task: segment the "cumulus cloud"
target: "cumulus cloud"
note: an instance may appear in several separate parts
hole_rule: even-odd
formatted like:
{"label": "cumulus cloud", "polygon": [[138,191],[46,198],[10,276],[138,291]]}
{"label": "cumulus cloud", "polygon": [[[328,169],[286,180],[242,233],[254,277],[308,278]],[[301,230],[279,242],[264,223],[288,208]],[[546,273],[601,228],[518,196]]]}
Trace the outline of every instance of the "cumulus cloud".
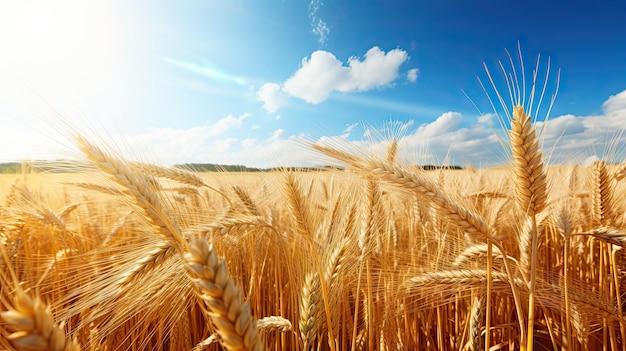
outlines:
{"label": "cumulus cloud", "polygon": [[234,144],[238,141],[236,138],[225,138],[227,139],[219,140],[215,141],[213,144],[215,148],[215,152],[219,153],[223,153],[229,151]]}
{"label": "cumulus cloud", "polygon": [[277,140],[283,135],[284,131],[284,129],[280,128],[282,129],[278,129],[273,132],[271,137],[267,140],[272,141]]}
{"label": "cumulus cloud", "polygon": [[212,136],[221,134],[232,128],[241,128],[245,119],[252,117],[252,113],[245,113],[239,117],[235,117],[231,115],[221,119],[216,123],[212,126],[208,127],[209,136]]}
{"label": "cumulus cloud", "polygon": [[[442,114],[430,122],[421,124],[411,132],[405,129],[406,133],[399,140],[400,149],[397,156],[405,162],[424,164],[440,164],[445,163],[463,166],[469,164],[486,167],[508,163],[507,152],[500,143],[500,138],[506,139],[506,132],[496,129],[496,133],[487,123],[496,117],[493,113],[472,117],[469,124],[467,116],[463,116],[458,112],[450,111]],[[550,163],[571,163],[584,164],[590,160],[601,158],[611,162],[623,162],[626,158],[626,90],[608,98],[602,106],[604,112],[598,115],[578,116],[571,114],[561,115],[536,124],[537,130],[541,132],[541,140],[546,161]],[[367,126],[362,139],[378,140],[374,135],[387,135],[378,131],[383,129]],[[370,143],[368,147],[371,153],[385,151],[387,140]],[[363,140],[342,140],[352,146],[359,145],[363,146]],[[334,144],[338,139],[328,137],[321,141],[333,140]]]}
{"label": "cumulus cloud", "polygon": [[477,121],[480,123],[491,123],[492,119],[497,116],[493,113],[486,113],[479,116],[478,115]]}
{"label": "cumulus cloud", "polygon": [[618,94],[610,96],[607,101],[603,103],[603,110],[605,114],[610,115],[622,113],[626,108],[626,89]]}
{"label": "cumulus cloud", "polygon": [[420,137],[427,138],[431,138],[439,136],[451,131],[457,129],[458,126],[462,118],[461,114],[457,112],[446,112],[437,118],[434,122],[422,125],[418,128],[416,132]]}
{"label": "cumulus cloud", "polygon": [[418,77],[419,70],[416,68],[412,68],[414,69],[409,69],[407,72],[407,80],[412,83],[416,81]]}
{"label": "cumulus cloud", "polygon": [[400,140],[406,147],[404,154],[405,160],[422,164],[442,164],[446,159],[449,164],[462,165],[474,162],[478,165],[495,164],[503,157],[503,153],[496,137],[491,129],[483,124],[476,123],[466,127],[461,127],[462,116],[459,112],[449,111],[441,115],[431,122],[420,125],[417,129]]}
{"label": "cumulus cloud", "polygon": [[255,138],[247,138],[249,139],[244,139],[241,143],[242,147],[245,149],[249,149],[255,146],[257,142],[257,139]]}
{"label": "cumulus cloud", "polygon": [[236,138],[238,132],[234,134],[206,136],[212,126],[202,126],[184,129],[159,128],[127,139],[134,145],[149,145],[153,153],[158,156],[160,162],[171,164],[188,163],[214,163],[228,165],[242,165],[265,168],[286,165],[307,166],[313,163],[306,161],[312,159],[311,153],[303,149],[300,137],[293,135],[286,136],[284,129],[280,128],[267,132],[262,132],[257,134],[266,133],[264,138]]}
{"label": "cumulus cloud", "polygon": [[[496,115],[464,116],[460,112],[448,111],[427,122],[418,125],[412,120],[403,122],[395,121],[379,126],[365,126],[363,134],[356,132],[358,123],[347,124],[342,128],[321,138],[319,142],[327,142],[334,146],[345,144],[348,150],[361,149],[383,155],[389,141],[387,136],[394,135],[399,142],[398,158],[406,162],[424,164],[441,164],[445,162],[456,165],[492,166],[508,163],[507,155],[498,138],[506,138],[506,132],[496,129],[498,134],[486,123]],[[214,123],[186,129],[159,128],[144,134],[143,145],[151,145],[158,156],[171,163],[194,162],[205,162],[229,164],[243,164],[248,166],[263,167],[320,164],[321,157],[303,147],[298,135],[281,128],[263,132],[264,136],[238,138],[237,129],[243,127],[250,114],[238,116],[228,116]],[[608,98],[603,105],[603,113],[597,115],[581,116],[570,114],[558,116],[536,124],[537,130],[541,131],[544,154],[549,163],[581,163],[599,157],[611,162],[622,162],[626,156],[626,116],[626,90]]]}
{"label": "cumulus cloud", "polygon": [[626,141],[626,102],[626,90],[609,97],[602,105],[603,113],[599,115],[579,116],[569,114],[552,118],[546,122],[537,123],[538,128],[542,129],[544,134],[544,149],[550,150],[553,162],[566,162],[570,158],[574,157],[576,161],[581,162],[579,158],[597,156],[611,162],[622,162],[626,156],[624,148]]}
{"label": "cumulus cloud", "polygon": [[198,153],[207,152],[222,152],[229,149],[238,140],[232,136],[224,137],[227,132],[236,129],[240,129],[243,125],[245,120],[253,116],[249,113],[245,113],[237,117],[230,115],[220,119],[216,123],[192,127],[187,129],[166,127],[164,128],[155,128],[145,133],[129,138],[141,144],[155,146],[156,155],[163,158],[167,161],[174,160],[175,158],[184,159],[194,158]]}
{"label": "cumulus cloud", "polygon": [[326,51],[320,50],[313,52],[310,58],[303,58],[301,67],[284,83],[283,91],[293,96],[313,104],[317,104],[327,99],[333,91],[337,91],[346,93],[364,91],[389,86],[399,75],[399,68],[401,64],[408,60],[408,55],[405,50],[395,49],[385,53],[379,47],[375,46],[368,50],[362,60],[357,57],[349,57],[347,67],[331,53]]}
{"label": "cumulus cloud", "polygon": [[[295,97],[312,104],[318,104],[328,99],[333,92],[352,93],[387,88],[400,76],[399,70],[401,65],[410,59],[407,52],[399,48],[391,50],[386,53],[375,45],[367,51],[362,59],[353,55],[345,63],[338,59],[333,53],[323,50],[317,50],[308,57],[303,58],[299,69],[295,72],[283,84],[271,83],[265,83],[257,92],[257,100],[264,103],[262,108],[271,114],[287,104],[287,96]],[[418,68],[413,68],[406,72],[407,79],[411,82],[416,81],[418,74]]]}
{"label": "cumulus cloud", "polygon": [[327,99],[332,91],[347,79],[347,70],[343,67],[341,62],[330,52],[320,50],[314,52],[311,56],[310,60],[303,59],[301,68],[290,78],[284,84],[284,91],[291,95],[302,99],[310,103],[315,104],[319,103]]}
{"label": "cumulus cloud", "polygon": [[286,103],[286,98],[285,94],[281,92],[281,86],[275,83],[264,83],[259,89],[257,93],[257,101],[263,102],[262,108],[266,110],[269,114],[275,112]]}

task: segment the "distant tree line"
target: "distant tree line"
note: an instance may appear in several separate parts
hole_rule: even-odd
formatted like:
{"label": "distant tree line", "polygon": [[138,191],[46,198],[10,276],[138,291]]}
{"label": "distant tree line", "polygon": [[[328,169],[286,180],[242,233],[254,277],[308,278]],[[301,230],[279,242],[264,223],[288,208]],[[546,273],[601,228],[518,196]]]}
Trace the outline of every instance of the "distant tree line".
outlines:
{"label": "distant tree line", "polygon": [[187,163],[185,164],[175,165],[175,167],[192,170],[198,172],[268,172],[285,170],[294,171],[316,171],[336,169],[343,169],[340,167],[327,166],[311,167],[283,167],[261,168],[249,167],[241,165],[225,165],[206,163],[201,164],[197,163]]}
{"label": "distant tree line", "polygon": [[[198,172],[268,172],[285,170],[310,172],[315,171],[338,170],[343,170],[343,167],[329,166],[307,167],[283,167],[261,168],[249,167],[241,165],[225,165],[206,163],[186,163],[173,166],[176,167],[191,170]],[[22,172],[23,165],[31,166],[38,171],[52,173],[63,173],[65,170],[53,161],[51,162],[38,162],[34,165],[30,165],[26,163],[11,162],[7,163],[0,163],[0,174],[12,174]],[[449,169],[458,170],[463,168],[459,166],[445,166],[425,165],[421,166],[424,170]]]}
{"label": "distant tree line", "polygon": [[[337,170],[343,170],[343,167],[331,166],[294,167],[283,167],[261,168],[257,168],[240,165],[225,165],[206,163],[187,163],[185,164],[175,165],[174,167],[189,169],[198,172],[265,172],[282,171],[286,170],[291,171],[303,171],[307,172],[314,171]],[[420,167],[426,170],[432,170],[443,169],[460,170],[464,168],[462,167],[454,165],[448,166],[424,165]]]}
{"label": "distant tree line", "polygon": [[12,162],[10,163],[0,163],[0,173],[4,174],[13,173],[20,173],[22,169],[22,163]]}

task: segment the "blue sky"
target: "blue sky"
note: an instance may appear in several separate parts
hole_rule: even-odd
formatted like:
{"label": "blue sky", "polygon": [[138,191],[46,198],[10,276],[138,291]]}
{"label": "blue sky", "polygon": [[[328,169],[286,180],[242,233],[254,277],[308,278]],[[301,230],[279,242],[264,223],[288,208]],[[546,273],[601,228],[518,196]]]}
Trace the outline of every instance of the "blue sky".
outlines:
{"label": "blue sky", "polygon": [[[389,129],[402,131],[402,158],[423,163],[442,163],[492,165],[507,162],[490,123],[500,130],[492,109],[476,77],[487,83],[483,62],[493,71],[499,90],[507,91],[497,64],[500,59],[510,68],[505,48],[512,53],[517,69],[519,42],[529,82],[537,57],[541,53],[540,86],[550,56],[550,70],[546,99],[555,91],[558,68],[561,72],[558,94],[544,132],[544,147],[553,162],[580,161],[594,155],[621,162],[625,152],[618,146],[626,121],[626,3],[619,1],[606,2],[538,1],[300,1],[128,1],[28,0],[0,2],[0,161],[68,156],[61,151],[71,146],[48,126],[60,123],[47,104],[77,126],[90,125],[88,134],[111,135],[165,163],[204,162],[258,166],[319,162],[296,142],[303,139],[346,143],[374,149],[385,144],[372,131],[388,136]],[[548,103],[544,102],[537,119],[544,119]]]}

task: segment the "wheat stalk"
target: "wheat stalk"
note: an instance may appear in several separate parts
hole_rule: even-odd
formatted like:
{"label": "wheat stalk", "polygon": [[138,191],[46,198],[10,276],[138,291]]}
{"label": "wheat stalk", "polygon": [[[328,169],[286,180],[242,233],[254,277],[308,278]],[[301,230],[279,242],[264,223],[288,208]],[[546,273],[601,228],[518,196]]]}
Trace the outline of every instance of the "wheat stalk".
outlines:
{"label": "wheat stalk", "polygon": [[265,332],[274,331],[283,333],[292,330],[292,326],[291,322],[287,319],[279,316],[271,316],[262,318],[257,321],[257,327],[260,332]]}
{"label": "wheat stalk", "polygon": [[132,168],[144,173],[147,173],[160,178],[166,178],[180,183],[198,187],[208,186],[200,176],[195,173],[180,168],[172,167],[165,167],[153,164],[145,163],[131,163]]}
{"label": "wheat stalk", "polygon": [[273,226],[265,221],[262,217],[245,215],[241,215],[237,216],[233,216],[221,218],[208,225],[207,228],[214,228],[221,235],[233,235],[240,231],[244,231],[251,227],[266,228],[275,232],[277,231]]}
{"label": "wheat stalk", "polygon": [[409,172],[398,166],[388,164],[384,162],[373,160],[365,166],[357,165],[369,170],[382,179],[402,189],[412,190],[419,195],[430,200],[435,204],[442,215],[449,219],[450,223],[457,226],[461,230],[471,235],[477,236],[485,241],[493,237],[493,230],[487,226],[482,218],[477,214],[464,207],[457,202],[453,201],[431,180],[422,174]]}
{"label": "wheat stalk", "polygon": [[540,150],[534,127],[529,116],[524,111],[523,106],[515,106],[509,134],[514,166],[517,201],[520,208],[531,217],[541,212],[546,207],[547,191],[547,187],[546,176],[544,170],[542,154]]}
{"label": "wheat stalk", "polygon": [[147,275],[154,269],[165,262],[169,258],[175,254],[175,248],[167,243],[158,243],[143,257],[136,261],[135,265],[121,276],[118,285],[123,287],[132,283],[138,279]]}
{"label": "wheat stalk", "polygon": [[[471,351],[479,351],[484,349],[484,343],[482,337],[482,326],[484,314],[485,304],[485,296],[481,295],[474,298],[470,312],[470,323],[469,327],[470,335],[469,339]],[[488,329],[486,332],[487,333],[491,332]]]}
{"label": "wheat stalk", "polygon": [[23,350],[80,351],[80,347],[75,340],[68,340],[65,335],[64,324],[57,325],[52,316],[50,308],[37,295],[34,299],[29,296],[21,289],[17,289],[14,294],[14,300],[12,306],[8,311],[0,312],[0,318],[11,333],[6,337],[14,347]]}
{"label": "wheat stalk", "polygon": [[185,255],[187,271],[195,285],[198,298],[204,303],[209,317],[217,329],[222,345],[229,350],[252,350],[259,351],[264,349],[263,343],[257,331],[257,322],[251,313],[248,303],[244,303],[242,291],[234,283],[224,262],[218,258],[211,245],[201,238],[195,236],[190,242],[188,251]]}
{"label": "wheat stalk", "polygon": [[622,162],[619,166],[617,170],[615,170],[613,174],[613,178],[617,181],[619,181],[626,177],[626,162]]}
{"label": "wheat stalk", "polygon": [[92,183],[80,182],[76,182],[78,183],[73,183],[67,184],[88,190],[91,190],[100,192],[104,194],[113,195],[122,195],[123,193],[117,189]]}
{"label": "wheat stalk", "polygon": [[591,188],[592,216],[593,220],[596,225],[605,225],[607,220],[611,219],[611,198],[612,196],[611,181],[604,161],[600,160],[593,163],[593,175]]}
{"label": "wheat stalk", "polygon": [[304,344],[304,349],[307,350],[309,346],[313,344],[318,333],[319,325],[317,312],[319,309],[319,290],[321,289],[319,286],[319,273],[311,272],[306,275],[302,288],[299,310],[300,310],[300,314],[299,325],[301,337]]}
{"label": "wheat stalk", "polygon": [[257,206],[250,196],[249,194],[243,187],[239,186],[232,186],[233,189],[239,198],[244,204],[246,208],[250,213],[253,216],[260,216],[260,212]]}
{"label": "wheat stalk", "polygon": [[612,227],[607,226],[603,226],[594,228],[587,232],[581,233],[574,233],[571,235],[588,235],[596,238],[616,246],[622,247],[626,247],[626,232]]}
{"label": "wheat stalk", "polygon": [[125,162],[112,156],[95,145],[91,143],[81,136],[76,137],[79,147],[85,156],[97,166],[103,172],[111,176],[114,181],[123,186],[131,193],[136,203],[144,212],[152,223],[158,227],[159,231],[165,238],[170,239],[184,247],[186,244],[179,229],[167,214],[167,210],[162,201],[156,193],[150,186],[150,179],[145,177],[143,174],[136,172]]}
{"label": "wheat stalk", "polygon": [[[456,257],[452,263],[453,266],[457,267],[461,267],[471,262],[475,262],[479,259],[487,259],[488,244],[477,244],[467,248]],[[495,258],[503,258],[502,254],[496,246],[492,253]]]}
{"label": "wheat stalk", "polygon": [[201,351],[205,349],[210,345],[214,343],[220,342],[220,338],[218,334],[214,333],[215,334],[212,334],[207,338],[203,340],[197,344],[192,349],[192,351]]}
{"label": "wheat stalk", "polygon": [[538,237],[536,215],[545,209],[547,198],[547,186],[546,177],[543,165],[543,159],[536,136],[535,129],[530,118],[525,112],[522,106],[516,105],[514,109],[509,133],[515,176],[514,178],[517,204],[531,219],[530,240],[530,247],[521,247],[520,250],[525,253],[530,251],[530,266],[528,309],[528,318],[527,347],[528,351],[533,351],[535,308],[535,296],[537,261]]}
{"label": "wheat stalk", "polygon": [[303,238],[313,239],[314,232],[311,228],[308,209],[307,210],[306,202],[299,184],[295,176],[294,172],[286,172],[285,175],[284,189],[286,194],[291,215],[294,218],[298,232]]}
{"label": "wheat stalk", "polygon": [[[404,285],[409,290],[436,285],[449,285],[453,284],[467,288],[471,286],[479,286],[487,282],[487,270],[475,269],[457,269],[431,272],[426,272],[418,276],[413,277],[406,279]],[[516,278],[511,282],[509,282],[509,278],[507,274],[499,272],[492,272],[492,282],[497,283],[512,283],[516,286],[525,286],[523,280]]]}
{"label": "wheat stalk", "polygon": [[232,205],[229,197],[221,191],[209,185],[196,173],[177,167],[165,167],[157,165],[145,163],[132,163],[132,167],[142,172],[151,174],[156,177],[172,180],[177,182],[195,187],[205,187],[214,191],[222,196],[228,203]]}
{"label": "wheat stalk", "polygon": [[393,138],[387,150],[387,153],[386,162],[392,164],[395,162],[398,150],[398,141],[394,138]]}

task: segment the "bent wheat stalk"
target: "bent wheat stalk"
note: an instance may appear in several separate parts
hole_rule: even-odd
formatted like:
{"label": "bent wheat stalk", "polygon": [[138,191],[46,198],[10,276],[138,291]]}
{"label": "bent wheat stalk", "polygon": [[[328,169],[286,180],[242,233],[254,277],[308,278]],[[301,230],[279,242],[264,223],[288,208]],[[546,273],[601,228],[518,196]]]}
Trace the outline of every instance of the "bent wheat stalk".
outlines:
{"label": "bent wheat stalk", "polygon": [[7,337],[11,344],[18,349],[25,350],[77,351],[79,351],[80,347],[75,340],[70,340],[66,339],[64,328],[64,323],[57,325],[53,318],[49,307],[37,296],[33,299],[20,288],[16,291],[12,308],[4,312],[0,312],[0,320],[5,324],[5,328],[12,332]]}
{"label": "bent wheat stalk", "polygon": [[[419,172],[411,172],[399,166],[375,159],[368,161],[340,150],[322,145],[312,144],[312,148],[326,155],[348,164],[357,170],[378,176],[379,178],[401,190],[412,192],[419,196],[432,202],[438,210],[440,214],[448,219],[450,223],[456,226],[465,233],[485,241],[490,245],[495,245],[500,252],[506,253],[501,244],[495,238],[493,229],[487,225],[481,217],[453,200],[429,178]],[[521,331],[525,329],[525,325],[522,315],[522,306],[518,288],[513,283],[513,274],[506,258],[503,262],[514,299]],[[488,277],[489,282],[492,277]]]}
{"label": "bent wheat stalk", "polygon": [[271,331],[280,332],[286,332],[292,330],[292,326],[291,322],[287,319],[279,316],[269,316],[261,319],[257,321],[257,327],[260,332],[267,332]]}
{"label": "bent wheat stalk", "polygon": [[179,229],[169,216],[165,205],[162,200],[155,191],[151,188],[149,179],[145,174],[136,172],[130,167],[128,162],[117,158],[97,146],[81,136],[77,136],[76,139],[79,148],[88,159],[99,169],[110,176],[114,181],[123,186],[129,191],[135,200],[136,205],[141,208],[151,223],[158,227],[160,234],[178,244],[177,248],[181,250],[186,244]]}
{"label": "bent wheat stalk", "polygon": [[194,237],[190,242],[188,251],[185,256],[187,271],[195,285],[197,297],[204,303],[208,315],[216,328],[222,344],[227,350],[249,350],[260,351],[264,349],[263,343],[257,331],[257,321],[251,314],[249,304],[244,302],[242,292],[234,283],[223,260],[220,260],[210,244],[202,238]]}

